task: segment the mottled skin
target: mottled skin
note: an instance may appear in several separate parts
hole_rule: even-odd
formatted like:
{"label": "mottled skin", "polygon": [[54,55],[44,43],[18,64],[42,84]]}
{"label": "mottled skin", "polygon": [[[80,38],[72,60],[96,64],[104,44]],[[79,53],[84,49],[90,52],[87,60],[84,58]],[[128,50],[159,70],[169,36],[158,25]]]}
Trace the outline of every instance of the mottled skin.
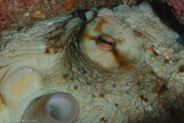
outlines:
{"label": "mottled skin", "polygon": [[[141,8],[135,7],[134,8],[124,7],[114,8],[114,13],[109,9],[96,10],[88,12],[85,18],[85,13],[80,13],[77,15],[67,15],[23,27],[17,31],[12,31],[3,32],[3,36],[1,41],[0,64],[0,89],[1,95],[0,116],[0,120],[20,120],[25,109],[29,102],[42,95],[59,91],[63,91],[72,94],[78,101],[80,108],[80,113],[77,122],[81,123],[114,122],[112,123],[129,122],[171,122],[182,121],[183,114],[182,99],[183,99],[184,77],[183,70],[179,68],[184,64],[183,54],[184,47],[176,42],[178,35],[162,23],[154,14],[147,4],[143,4]],[[113,37],[116,41],[116,47],[111,51],[104,51],[97,46],[95,40],[101,34],[107,34]],[[21,68],[30,68],[33,70],[28,74],[20,74],[20,77],[10,80],[16,71]]]}

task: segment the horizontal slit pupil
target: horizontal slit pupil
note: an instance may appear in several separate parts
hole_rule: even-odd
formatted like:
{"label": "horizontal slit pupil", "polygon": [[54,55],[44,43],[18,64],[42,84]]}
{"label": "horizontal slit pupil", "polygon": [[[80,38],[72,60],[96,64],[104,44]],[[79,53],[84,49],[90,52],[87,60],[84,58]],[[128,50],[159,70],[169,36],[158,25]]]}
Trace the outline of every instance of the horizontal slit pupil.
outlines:
{"label": "horizontal slit pupil", "polygon": [[104,43],[108,45],[113,45],[113,43],[107,41],[101,38],[99,38],[99,41]]}

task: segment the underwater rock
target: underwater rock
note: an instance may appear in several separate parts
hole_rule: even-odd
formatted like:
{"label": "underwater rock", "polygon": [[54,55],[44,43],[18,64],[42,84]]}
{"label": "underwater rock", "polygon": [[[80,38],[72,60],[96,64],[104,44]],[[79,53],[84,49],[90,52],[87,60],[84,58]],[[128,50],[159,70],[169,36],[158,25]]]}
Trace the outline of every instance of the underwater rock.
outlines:
{"label": "underwater rock", "polygon": [[0,31],[5,30],[3,29],[19,28],[24,25],[35,21],[39,21],[53,18],[60,15],[82,9],[88,9],[98,7],[111,7],[118,4],[118,3],[127,4],[136,3],[135,0],[87,0],[0,0]]}

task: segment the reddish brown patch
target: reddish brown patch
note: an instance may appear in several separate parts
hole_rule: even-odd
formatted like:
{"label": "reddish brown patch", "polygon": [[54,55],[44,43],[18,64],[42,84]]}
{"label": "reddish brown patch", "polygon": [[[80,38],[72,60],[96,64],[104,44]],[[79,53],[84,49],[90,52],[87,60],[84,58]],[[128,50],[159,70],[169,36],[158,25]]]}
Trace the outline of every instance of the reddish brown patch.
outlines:
{"label": "reddish brown patch", "polygon": [[134,82],[141,84],[139,83],[141,80],[141,75],[136,76],[134,78]]}
{"label": "reddish brown patch", "polygon": [[94,30],[95,31],[101,33],[102,33],[102,25],[108,22],[107,21],[105,18],[101,18],[101,19],[97,24]]}
{"label": "reddish brown patch", "polygon": [[152,80],[152,81],[155,86],[155,91],[159,94],[163,93],[168,90],[167,87],[165,80],[161,79],[162,78],[158,78],[154,80]]}
{"label": "reddish brown patch", "polygon": [[1,69],[8,66],[9,65],[4,65],[6,66],[0,66],[0,70]]}
{"label": "reddish brown patch", "polygon": [[60,40],[63,30],[59,29],[54,31],[53,32],[46,35],[45,38],[48,39],[47,46],[48,46],[45,51],[44,53],[47,54],[54,54],[58,52],[63,49],[64,45],[63,45],[61,41],[60,43]]}
{"label": "reddish brown patch", "polygon": [[133,68],[134,64],[133,65],[134,61],[133,60],[129,60],[128,56],[126,55],[122,52],[121,53],[118,49],[114,49],[112,50],[114,58],[119,65],[120,68],[125,70],[129,71]]}
{"label": "reddish brown patch", "polygon": [[112,0],[108,1],[104,7],[108,6],[109,7],[113,6],[118,4],[118,1],[110,1]]}
{"label": "reddish brown patch", "polygon": [[4,101],[4,100],[1,94],[0,95],[0,112],[1,112],[6,104]]}
{"label": "reddish brown patch", "polygon": [[146,35],[135,30],[133,30],[134,34],[138,37],[146,38]]}
{"label": "reddish brown patch", "polygon": [[0,104],[5,104],[4,100],[1,94],[0,95]]}
{"label": "reddish brown patch", "polygon": [[57,44],[56,43],[60,38],[60,36],[58,35],[53,37],[50,39],[50,42],[53,42],[53,44]]}
{"label": "reddish brown patch", "polygon": [[101,93],[98,95],[102,98],[104,98],[105,95],[102,93]]}
{"label": "reddish brown patch", "polygon": [[116,83],[121,83],[123,81],[121,80],[117,80]]}
{"label": "reddish brown patch", "polygon": [[37,4],[43,4],[44,2],[44,0],[41,0],[37,1]]}
{"label": "reddish brown patch", "polygon": [[58,52],[60,50],[58,49],[53,47],[49,47],[45,49],[44,53],[47,54],[54,54]]}
{"label": "reddish brown patch", "polygon": [[121,39],[119,39],[115,40],[119,43],[122,43],[126,40],[124,39],[119,40]]}
{"label": "reddish brown patch", "polygon": [[33,12],[32,17],[35,18],[41,18],[43,14],[41,10],[37,10]]}
{"label": "reddish brown patch", "polygon": [[184,65],[181,65],[180,70],[180,72],[184,72]]}
{"label": "reddish brown patch", "polygon": [[150,49],[155,56],[159,55],[158,54],[155,50],[154,48],[150,48]]}
{"label": "reddish brown patch", "polygon": [[144,0],[135,0],[137,1],[133,1],[129,4],[131,5],[129,6],[136,5],[142,2]]}
{"label": "reddish brown patch", "polygon": [[169,62],[169,59],[165,59],[164,62],[165,63],[169,64],[170,60]]}
{"label": "reddish brown patch", "polygon": [[100,123],[102,122],[103,123],[107,123],[108,121],[109,120],[104,118],[106,117],[102,117],[100,120]]}
{"label": "reddish brown patch", "polygon": [[52,32],[44,36],[47,40],[48,38],[48,43],[47,41],[48,46],[58,48],[64,48],[62,47],[62,43],[63,42],[59,41],[63,32],[63,30],[61,29],[57,29]]}
{"label": "reddish brown patch", "polygon": [[96,37],[91,35],[87,32],[85,32],[84,37],[86,39],[95,41],[96,39]]}
{"label": "reddish brown patch", "polygon": [[75,6],[77,1],[78,0],[64,0],[64,4],[65,8],[67,11],[71,10],[71,8]]}
{"label": "reddish brown patch", "polygon": [[144,45],[141,47],[143,47],[143,51],[146,52],[146,49]]}
{"label": "reddish brown patch", "polygon": [[34,2],[34,0],[22,0],[23,5],[27,7],[27,6],[31,6]]}

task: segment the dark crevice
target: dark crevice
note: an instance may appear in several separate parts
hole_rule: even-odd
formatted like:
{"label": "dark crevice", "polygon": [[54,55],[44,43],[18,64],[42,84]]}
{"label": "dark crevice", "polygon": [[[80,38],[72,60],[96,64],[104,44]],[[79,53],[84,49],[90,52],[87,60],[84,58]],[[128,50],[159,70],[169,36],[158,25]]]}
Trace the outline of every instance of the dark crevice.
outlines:
{"label": "dark crevice", "polygon": [[172,10],[172,9],[168,4],[160,2],[158,0],[154,0],[150,2],[153,8],[153,9],[159,17],[163,23],[164,23],[169,27],[180,35],[180,36],[177,40],[180,44],[184,45],[184,25],[183,25],[177,20],[176,16]]}

